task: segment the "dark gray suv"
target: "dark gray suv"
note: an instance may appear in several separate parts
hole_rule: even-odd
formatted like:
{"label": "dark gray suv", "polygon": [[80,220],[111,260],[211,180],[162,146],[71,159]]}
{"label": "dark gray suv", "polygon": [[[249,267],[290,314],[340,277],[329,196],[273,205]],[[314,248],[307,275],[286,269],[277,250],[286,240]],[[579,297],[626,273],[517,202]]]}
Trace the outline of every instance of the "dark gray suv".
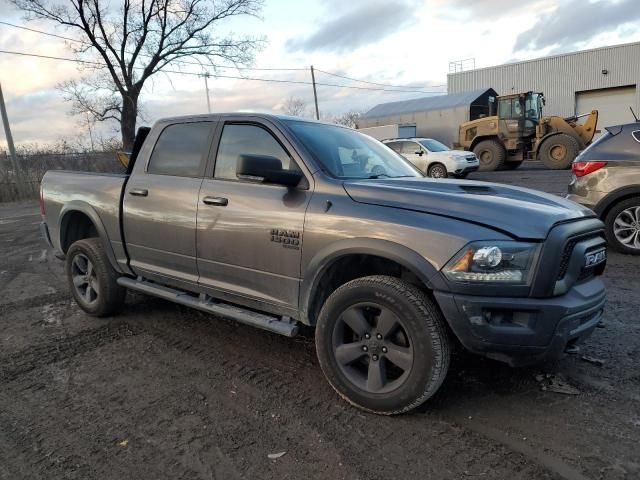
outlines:
{"label": "dark gray suv", "polygon": [[640,255],[640,121],[630,124],[608,127],[603,135],[577,157],[572,166],[573,176],[569,186],[568,198],[594,210],[606,225],[605,235],[610,246],[623,253]]}

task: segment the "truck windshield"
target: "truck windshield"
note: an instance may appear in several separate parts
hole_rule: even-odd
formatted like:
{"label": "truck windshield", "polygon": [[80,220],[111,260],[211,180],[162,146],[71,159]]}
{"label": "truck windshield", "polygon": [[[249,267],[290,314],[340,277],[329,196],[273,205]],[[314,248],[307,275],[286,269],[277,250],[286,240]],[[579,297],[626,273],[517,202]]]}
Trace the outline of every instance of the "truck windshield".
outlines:
{"label": "truck windshield", "polygon": [[338,178],[373,178],[422,177],[421,173],[407,161],[383,144],[366,135],[344,127],[294,120],[284,120],[300,141],[329,174]]}
{"label": "truck windshield", "polygon": [[449,149],[447,146],[436,140],[432,139],[423,139],[419,141],[428,151],[433,152],[437,152],[448,151]]}

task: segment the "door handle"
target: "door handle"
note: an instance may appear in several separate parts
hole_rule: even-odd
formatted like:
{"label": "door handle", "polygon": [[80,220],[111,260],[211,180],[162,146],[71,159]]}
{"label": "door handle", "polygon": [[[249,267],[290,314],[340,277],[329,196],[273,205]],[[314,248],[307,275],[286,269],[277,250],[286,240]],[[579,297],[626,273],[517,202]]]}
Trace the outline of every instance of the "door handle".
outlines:
{"label": "door handle", "polygon": [[148,195],[148,191],[149,190],[145,189],[134,188],[129,190],[129,194],[135,196],[140,196],[145,197]]}
{"label": "door handle", "polygon": [[206,205],[224,206],[228,205],[228,198],[218,197],[205,196],[203,199],[203,203],[208,204]]}

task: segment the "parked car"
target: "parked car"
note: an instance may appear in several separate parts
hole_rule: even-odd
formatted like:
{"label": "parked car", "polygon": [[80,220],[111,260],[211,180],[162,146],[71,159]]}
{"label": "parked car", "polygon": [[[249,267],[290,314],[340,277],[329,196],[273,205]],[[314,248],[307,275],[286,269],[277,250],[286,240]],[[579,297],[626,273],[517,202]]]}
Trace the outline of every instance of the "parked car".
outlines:
{"label": "parked car", "polygon": [[611,127],[607,127],[605,133],[578,156],[572,166],[573,175],[569,187],[568,198],[594,210],[605,223],[606,227],[605,232],[608,243],[614,249],[623,253],[640,255],[640,121],[629,124]]}
{"label": "parked car", "polygon": [[[58,255],[63,257],[70,291],[80,308],[95,316],[111,315],[122,307],[127,288],[288,336],[296,335],[300,324],[314,327],[319,364],[333,388],[351,403],[374,413],[393,414],[409,411],[435,394],[446,376],[454,341],[471,351],[518,366],[557,357],[592,333],[601,317],[606,296],[601,275],[606,261],[603,225],[593,212],[557,196],[500,184],[427,179],[408,162],[377,141],[346,127],[286,117],[256,114],[225,114],[174,118],[158,121],[151,130],[140,128],[124,175],[48,171],[41,182],[42,233]],[[372,174],[366,158],[378,158],[385,166],[385,175]]]}
{"label": "parked car", "polygon": [[383,142],[399,154],[408,160],[429,177],[438,178],[445,178],[449,176],[457,178],[465,178],[469,173],[478,169],[480,164],[479,160],[473,152],[457,150],[452,150],[442,143],[430,138],[410,138],[408,139],[401,139],[387,140]]}

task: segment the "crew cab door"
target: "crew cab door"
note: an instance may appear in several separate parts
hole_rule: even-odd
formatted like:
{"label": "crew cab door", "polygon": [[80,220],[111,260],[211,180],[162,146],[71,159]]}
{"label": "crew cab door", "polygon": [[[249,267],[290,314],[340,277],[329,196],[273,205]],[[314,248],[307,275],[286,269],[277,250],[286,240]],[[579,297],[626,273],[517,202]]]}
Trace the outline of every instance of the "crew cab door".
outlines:
{"label": "crew cab door", "polygon": [[[257,306],[272,305],[274,312],[297,308],[304,220],[307,206],[311,197],[311,177],[305,169],[298,166],[301,162],[283,135],[268,121],[259,119],[249,122],[244,119],[229,117],[219,126],[216,140],[217,150],[212,152],[211,168],[201,187],[198,206],[197,253],[200,284],[215,296]],[[301,170],[306,176],[296,188],[258,182],[254,180],[239,179],[236,175],[237,158],[243,154],[267,155],[281,159],[283,168]]]}
{"label": "crew cab door", "polygon": [[196,122],[170,123],[156,127],[160,134],[153,132],[145,143],[136,164],[125,189],[123,203],[123,230],[131,267],[138,274],[176,284],[197,284],[198,276],[196,257],[196,227],[199,190],[203,179],[206,161],[216,122],[198,121]]}

